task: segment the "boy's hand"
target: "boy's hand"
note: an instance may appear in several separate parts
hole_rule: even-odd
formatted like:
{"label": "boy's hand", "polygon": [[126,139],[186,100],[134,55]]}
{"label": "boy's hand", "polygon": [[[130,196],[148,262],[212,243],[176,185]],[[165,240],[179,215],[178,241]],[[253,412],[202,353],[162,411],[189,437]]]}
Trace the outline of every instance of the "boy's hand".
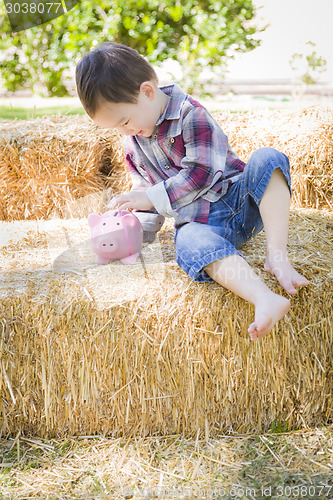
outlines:
{"label": "boy's hand", "polygon": [[148,210],[152,209],[153,207],[148,197],[144,191],[134,191],[120,195],[115,196],[108,205],[109,208],[129,209]]}

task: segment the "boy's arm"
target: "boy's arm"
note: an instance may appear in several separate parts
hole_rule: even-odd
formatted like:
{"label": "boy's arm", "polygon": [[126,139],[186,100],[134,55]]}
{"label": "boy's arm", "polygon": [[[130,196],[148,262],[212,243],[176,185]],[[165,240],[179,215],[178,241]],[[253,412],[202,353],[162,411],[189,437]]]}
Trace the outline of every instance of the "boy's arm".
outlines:
{"label": "boy's arm", "polygon": [[[120,208],[131,208],[131,200],[133,203],[133,207],[139,209],[134,213],[140,221],[143,229],[143,242],[147,242],[150,243],[154,241],[156,234],[161,228],[165,220],[164,216],[158,213],[145,194],[146,189],[151,186],[149,180],[139,173],[133,159],[132,151],[125,145],[125,156],[126,162],[132,181],[132,189],[124,195],[120,195],[116,197],[109,203],[109,208],[113,208],[117,205],[114,202],[116,198],[121,201],[122,197],[125,197],[124,202]],[[129,206],[125,205],[128,199]],[[140,208],[140,202],[142,205]]]}
{"label": "boy's arm", "polygon": [[131,177],[132,183],[132,187],[131,191],[144,191],[152,185],[149,181],[149,179],[140,174],[135,164],[130,150],[125,146],[125,158],[128,169]]}
{"label": "boy's arm", "polygon": [[134,208],[144,210],[154,210],[155,212],[153,205],[145,194],[146,189],[152,185],[147,174],[143,168],[139,173],[140,158],[132,148],[130,139],[126,138],[124,144],[125,161],[132,181],[132,186],[131,190],[123,194],[114,196],[108,205],[111,208],[132,209]]}
{"label": "boy's arm", "polygon": [[147,196],[158,212],[168,217],[173,217],[177,215],[176,210],[191,203],[209,191],[214,184],[224,175],[228,147],[228,141],[227,137],[204,107],[194,107],[183,120],[183,139],[186,153],[181,163],[182,171],[166,180],[149,187],[146,191]]}

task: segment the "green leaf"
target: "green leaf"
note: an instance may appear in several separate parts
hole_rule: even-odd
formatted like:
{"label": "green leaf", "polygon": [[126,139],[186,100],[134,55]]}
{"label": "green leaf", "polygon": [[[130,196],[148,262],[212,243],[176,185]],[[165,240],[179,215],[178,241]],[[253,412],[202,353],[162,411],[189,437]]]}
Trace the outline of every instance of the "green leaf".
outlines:
{"label": "green leaf", "polygon": [[[175,0],[166,0],[162,3],[158,0],[97,0],[93,3],[83,0],[66,14],[46,24],[12,35],[4,7],[0,3],[0,20],[2,24],[2,31],[0,35],[0,48],[2,55],[0,62],[1,79],[7,90],[17,90],[21,88],[31,88],[45,95],[64,95],[67,91],[69,83],[74,77],[75,63],[82,55],[101,42],[108,40],[124,44],[134,48],[147,58],[151,64],[158,64],[169,58],[174,58],[182,65],[183,77],[179,82],[184,86],[184,90],[203,88],[200,80],[203,70],[207,67],[212,67],[220,75],[229,58],[238,52],[250,51],[261,43],[252,36],[262,28],[249,27],[246,21],[254,19],[255,11],[251,0]],[[324,69],[324,61],[314,54],[308,63]]]}

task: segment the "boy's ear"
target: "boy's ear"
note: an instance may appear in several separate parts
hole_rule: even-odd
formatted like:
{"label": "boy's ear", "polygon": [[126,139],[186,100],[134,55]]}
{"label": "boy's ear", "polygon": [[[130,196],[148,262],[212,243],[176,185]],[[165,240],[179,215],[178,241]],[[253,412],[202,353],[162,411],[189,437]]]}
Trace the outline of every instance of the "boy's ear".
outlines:
{"label": "boy's ear", "polygon": [[144,81],[140,86],[140,92],[142,92],[149,100],[153,100],[156,94],[156,90],[153,84],[149,81]]}

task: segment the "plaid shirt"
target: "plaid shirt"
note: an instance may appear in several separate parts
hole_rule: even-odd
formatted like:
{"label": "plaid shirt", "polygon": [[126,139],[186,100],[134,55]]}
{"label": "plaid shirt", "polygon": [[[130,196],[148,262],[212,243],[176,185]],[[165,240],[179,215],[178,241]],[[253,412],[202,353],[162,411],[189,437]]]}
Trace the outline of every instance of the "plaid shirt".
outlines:
{"label": "plaid shirt", "polygon": [[163,92],[169,96],[167,106],[157,122],[153,135],[148,138],[141,136],[126,136],[124,147],[126,160],[133,183],[133,190],[144,190],[158,213],[166,217],[175,217],[175,228],[187,222],[194,221],[206,223],[209,215],[210,203],[218,200],[227,192],[231,184],[237,180],[242,173],[245,165],[230,148],[227,137],[217,123],[205,108],[182,91],[178,85],[160,87]]}

